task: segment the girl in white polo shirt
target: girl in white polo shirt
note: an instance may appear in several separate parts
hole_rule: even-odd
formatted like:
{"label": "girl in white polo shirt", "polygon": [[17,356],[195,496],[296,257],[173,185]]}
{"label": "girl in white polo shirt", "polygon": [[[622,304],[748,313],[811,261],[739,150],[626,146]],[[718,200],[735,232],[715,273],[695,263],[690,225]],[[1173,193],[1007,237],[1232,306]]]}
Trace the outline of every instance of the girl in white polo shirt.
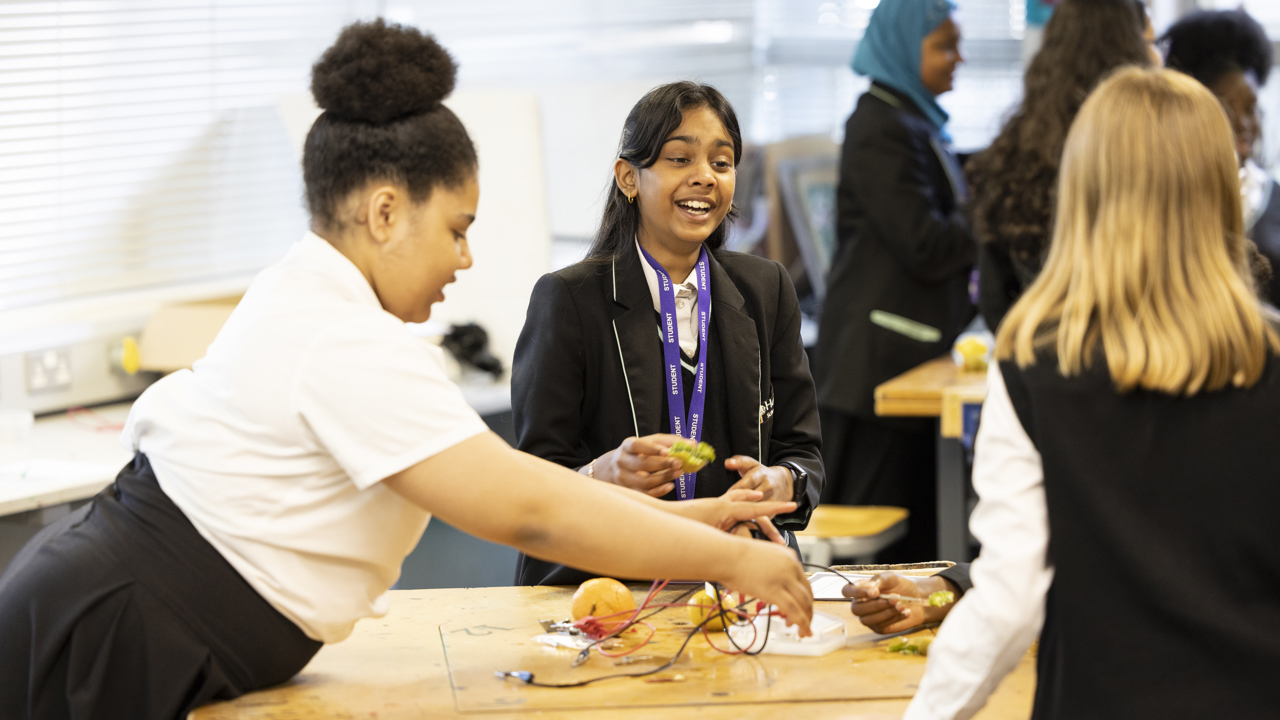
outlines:
{"label": "girl in white polo shirt", "polygon": [[0,715],[7,718],[174,718],[203,703],[288,680],[325,643],[344,639],[358,619],[386,613],[386,594],[433,513],[466,531],[546,559],[621,577],[708,577],[773,603],[805,628],[812,599],[800,566],[786,548],[719,533],[740,521],[794,510],[794,504],[707,500],[665,504],[514,451],[491,433],[444,374],[439,350],[410,335],[403,323],[424,321],[458,271],[471,265],[466,236],[478,203],[475,150],[458,118],[440,103],[453,87],[456,69],[448,54],[427,35],[380,21],[350,26],[313,68],[313,93],[324,111],[306,138],[304,172],[313,230],[257,278],[202,361],[157,383],[136,402],[123,436],[137,454],[112,487],[32,541],[0,579]]}

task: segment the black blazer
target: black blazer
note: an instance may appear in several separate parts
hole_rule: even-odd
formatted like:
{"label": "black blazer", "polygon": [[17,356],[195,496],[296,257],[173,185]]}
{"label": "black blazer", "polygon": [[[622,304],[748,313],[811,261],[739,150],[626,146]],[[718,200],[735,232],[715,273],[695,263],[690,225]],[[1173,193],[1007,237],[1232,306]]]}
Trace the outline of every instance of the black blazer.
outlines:
{"label": "black blazer", "polygon": [[[819,404],[861,417],[874,417],[873,387],[946,351],[974,313],[968,297],[968,279],[976,251],[964,209],[964,179],[956,159],[944,147],[936,129],[906,96],[876,82],[872,90],[862,96],[847,123],[837,194],[837,244],[820,321],[816,360]],[[919,340],[871,321],[876,310],[937,330],[937,340]]]}
{"label": "black blazer", "polygon": [[1272,180],[1269,187],[1267,204],[1255,218],[1251,218],[1252,223],[1247,229],[1248,237],[1255,242],[1260,253],[1268,259],[1272,265],[1273,277],[1268,288],[1264,288],[1264,297],[1276,307],[1280,307],[1280,183]]}
{"label": "black blazer", "polygon": [[1047,251],[1047,239],[1044,253],[1026,258],[1012,254],[1006,245],[988,241],[980,243],[978,264],[980,273],[979,290],[979,309],[989,329],[994,333],[1007,313],[1042,270]]}
{"label": "black blazer", "polygon": [[[513,418],[519,449],[570,468],[579,468],[629,438],[660,432],[666,417],[662,350],[652,298],[636,253],[630,247],[613,261],[580,263],[542,277],[536,284],[515,353],[512,375]],[[806,471],[808,478],[797,512],[776,518],[780,528],[803,529],[820,496],[824,475],[820,452],[820,430],[814,388],[800,334],[800,311],[794,287],[782,266],[768,259],[724,250],[711,251],[711,333],[721,350],[724,372],[709,377],[709,383],[724,383],[730,447],[716,448],[719,463],[734,454],[748,455],[770,466],[787,460]],[[571,584],[589,576],[521,555],[518,584]]]}

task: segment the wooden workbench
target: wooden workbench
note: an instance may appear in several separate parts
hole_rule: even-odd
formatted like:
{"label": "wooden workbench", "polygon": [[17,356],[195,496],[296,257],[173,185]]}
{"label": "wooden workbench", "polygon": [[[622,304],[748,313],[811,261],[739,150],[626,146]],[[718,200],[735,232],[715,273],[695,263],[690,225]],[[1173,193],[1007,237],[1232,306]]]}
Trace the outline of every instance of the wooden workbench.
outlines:
{"label": "wooden workbench", "polygon": [[876,414],[882,416],[910,416],[939,417],[941,421],[941,433],[943,437],[960,437],[962,428],[961,408],[964,403],[981,403],[986,391],[987,371],[971,372],[961,370],[949,355],[931,360],[876,387],[874,394]]}
{"label": "wooden workbench", "polygon": [[939,433],[937,457],[938,559],[967,562],[969,550],[967,531],[969,483],[965,469],[965,453],[960,441],[964,431],[965,407],[981,406],[986,393],[987,372],[966,372],[958,367],[949,355],[926,362],[878,386],[874,393],[876,415],[884,416],[939,417]]}
{"label": "wooden workbench", "polygon": [[[491,676],[494,670],[533,670],[542,681],[560,681],[579,673],[588,676],[645,667],[641,664],[619,668],[597,655],[576,672],[567,667],[575,651],[548,648],[530,641],[537,620],[567,617],[573,588],[506,587],[392,592],[390,613],[383,619],[361,621],[347,641],[324,647],[298,677],[284,685],[197,710],[190,720],[319,720],[323,718],[378,718],[382,720],[476,717],[512,720],[637,720],[656,717],[710,720],[750,717],[803,717],[813,720],[896,718],[902,714],[923,670],[925,658],[892,655],[883,650],[886,641],[845,648],[820,658],[796,658],[768,655],[749,658],[713,654],[698,637],[678,665],[657,675],[659,683],[646,683],[644,678],[610,680],[580,688],[555,690],[532,688]],[[1009,720],[1029,717],[1034,691],[1034,664],[1029,654],[1005,681],[979,717],[988,720]],[[772,700],[786,684],[821,697],[839,695],[839,688],[857,685],[882,699],[806,701]],[[818,603],[819,610],[850,619],[850,633],[866,632],[850,615],[846,603]],[[457,702],[476,708],[477,690],[486,709],[459,712]],[[449,672],[471,679],[456,693]],[[643,701],[642,707],[618,707]]]}

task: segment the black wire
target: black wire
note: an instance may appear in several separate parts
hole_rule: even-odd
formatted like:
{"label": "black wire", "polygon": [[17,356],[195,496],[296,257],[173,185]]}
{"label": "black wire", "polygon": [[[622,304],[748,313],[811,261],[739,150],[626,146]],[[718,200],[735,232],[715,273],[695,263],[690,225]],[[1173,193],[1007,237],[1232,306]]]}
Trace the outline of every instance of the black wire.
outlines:
{"label": "black wire", "polygon": [[521,678],[513,672],[499,672],[498,676],[509,677],[516,677],[528,685],[546,688],[570,688],[583,686],[604,680],[631,677],[642,677],[660,672],[673,666],[682,654],[693,637],[697,635],[705,624],[716,616],[710,614],[690,632],[674,655],[662,665],[651,669],[634,673],[618,673],[606,675],[570,683],[542,683],[534,680],[531,673],[528,679]]}
{"label": "black wire", "polygon": [[[853,580],[838,571],[828,567],[812,563],[802,562],[802,566],[818,568],[835,574],[844,579],[850,584],[854,584]],[[941,626],[941,620],[932,622],[924,622],[917,629],[928,629],[932,631]]]}
{"label": "black wire", "polygon": [[854,584],[854,581],[840,572],[832,568],[814,563],[802,562],[802,566],[816,568],[835,574],[840,577],[850,584]]}
{"label": "black wire", "polygon": [[[534,680],[531,672],[527,679],[521,677],[516,670],[494,673],[500,677],[513,677],[531,686],[547,688],[565,688],[580,687],[604,680],[632,677],[642,677],[658,673],[671,667],[677,662],[689,643],[702,629],[709,622],[718,616],[711,613],[699,623],[686,637],[674,655],[663,664],[648,670],[632,673],[615,673],[570,683],[544,683]],[[673,602],[677,602],[698,589],[695,587],[674,599]],[[658,608],[636,621],[637,622],[669,608]],[[611,636],[607,636],[594,642],[586,650]],[[741,608],[755,599],[742,602],[737,608]],[[761,650],[750,654],[755,655],[764,650],[763,645]],[[721,607],[720,617],[725,613]],[[766,633],[765,641],[767,645],[768,638]],[[718,584],[716,590],[719,596]],[[624,628],[614,632],[621,632]],[[771,621],[771,616],[767,622]]]}
{"label": "black wire", "polygon": [[[740,653],[749,656],[755,656],[761,654],[767,645],[771,624],[772,613],[770,611],[766,617],[766,625],[764,641],[759,649],[753,652],[749,650],[750,644],[746,650],[739,646],[733,638],[728,629],[729,624],[726,620],[726,615],[723,603],[720,598],[720,589],[719,584],[715,584],[714,587],[716,591],[716,600],[720,607],[719,614],[722,626],[726,629],[726,637],[736,650]],[[736,609],[748,603],[744,602],[735,608]]]}
{"label": "black wire", "polygon": [[[606,640],[613,638],[626,630],[668,608],[659,607],[655,609],[650,613],[630,622],[602,637],[593,641],[581,651],[575,658],[576,663],[580,657],[585,662],[585,656],[589,656],[590,650]],[[696,586],[687,590],[676,597],[666,604],[673,604],[679,602],[699,589]]]}

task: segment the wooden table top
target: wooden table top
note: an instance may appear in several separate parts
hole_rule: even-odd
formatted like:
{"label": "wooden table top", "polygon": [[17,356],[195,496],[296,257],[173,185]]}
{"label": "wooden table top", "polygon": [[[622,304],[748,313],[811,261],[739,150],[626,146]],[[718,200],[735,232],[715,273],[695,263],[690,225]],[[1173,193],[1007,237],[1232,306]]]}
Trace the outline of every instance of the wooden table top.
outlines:
{"label": "wooden table top", "polygon": [[856,506],[820,505],[813,510],[808,526],[805,530],[797,531],[797,535],[811,536],[823,538],[854,537],[868,537],[880,534],[908,517],[909,513],[905,508],[886,506]]}
{"label": "wooden table top", "polygon": [[[540,681],[555,682],[651,667],[670,655],[665,644],[680,637],[673,627],[663,627],[658,618],[680,621],[681,610],[669,610],[653,619],[668,640],[652,646],[656,661],[620,667],[597,655],[576,671],[568,666],[574,650],[547,647],[532,641],[537,620],[567,617],[573,588],[507,587],[392,592],[390,612],[385,618],[361,621],[347,641],[323,648],[299,676],[284,685],[197,710],[191,720],[298,720],[368,717],[392,720],[475,717],[512,720],[536,717],[542,720],[637,720],[654,717],[714,720],[748,717],[804,717],[808,720],[900,718],[924,668],[925,659],[886,653],[884,640],[855,644],[819,658],[778,656],[734,657],[712,652],[698,636],[675,667],[650,677],[618,679],[572,689],[541,689],[494,677],[494,670],[532,670]],[[1035,685],[1034,661],[1029,654],[1004,682],[978,717],[987,720],[1026,718],[1030,715]],[[849,634],[865,633],[843,603],[818,603],[819,610],[848,620]],[[877,698],[861,700],[838,699],[843,695]],[[645,589],[633,588],[641,598]]]}
{"label": "wooden table top", "polygon": [[918,366],[876,387],[876,415],[921,416],[925,418],[937,418],[942,415],[943,405],[946,396],[961,398],[966,401],[979,401],[987,392],[987,372],[966,372],[957,367],[950,355],[945,355]]}

